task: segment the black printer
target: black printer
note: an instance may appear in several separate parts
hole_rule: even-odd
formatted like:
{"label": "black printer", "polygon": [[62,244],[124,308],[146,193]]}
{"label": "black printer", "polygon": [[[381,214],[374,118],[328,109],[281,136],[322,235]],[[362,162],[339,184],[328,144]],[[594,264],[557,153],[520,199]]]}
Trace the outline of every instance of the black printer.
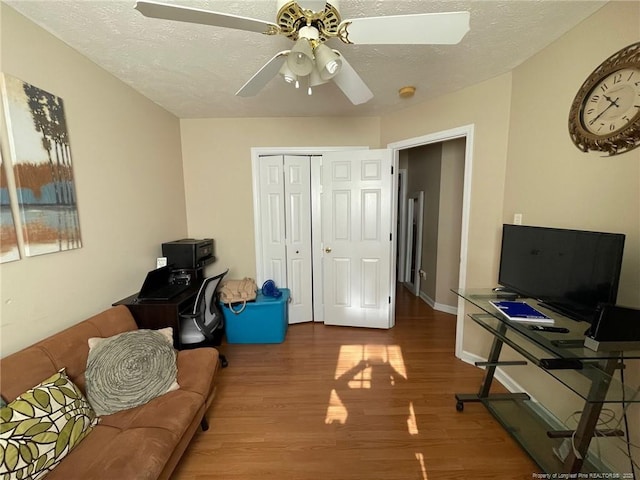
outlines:
{"label": "black printer", "polygon": [[167,262],[177,275],[181,271],[195,271],[203,269],[205,266],[215,261],[214,239],[195,239],[187,238],[168,242],[162,244],[162,255],[167,258]]}

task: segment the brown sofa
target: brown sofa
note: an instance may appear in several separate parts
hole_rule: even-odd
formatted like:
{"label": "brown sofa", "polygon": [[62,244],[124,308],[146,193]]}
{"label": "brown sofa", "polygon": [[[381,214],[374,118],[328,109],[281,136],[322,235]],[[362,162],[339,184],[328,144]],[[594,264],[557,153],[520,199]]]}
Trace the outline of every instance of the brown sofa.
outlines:
{"label": "brown sofa", "polygon": [[[46,476],[47,480],[114,479],[124,480],[168,479],[199,426],[206,428],[205,414],[214,397],[214,378],[218,369],[218,351],[212,347],[178,351],[177,361],[179,389],[156,398],[144,405],[100,418],[98,425]],[[116,306],[31,346],[0,360],[0,393],[9,402],[66,366],[68,377],[85,393],[85,369],[89,350],[87,340],[91,337],[107,337],[138,328],[126,306]]]}

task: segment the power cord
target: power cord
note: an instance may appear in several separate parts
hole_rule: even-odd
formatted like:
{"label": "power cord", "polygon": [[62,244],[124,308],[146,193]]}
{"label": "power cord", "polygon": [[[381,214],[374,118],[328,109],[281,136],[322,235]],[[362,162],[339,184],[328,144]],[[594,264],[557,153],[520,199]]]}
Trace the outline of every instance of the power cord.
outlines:
{"label": "power cord", "polygon": [[[640,445],[635,444],[631,442],[627,414],[627,410],[633,403],[635,399],[640,393],[640,387],[635,391],[630,401],[626,401],[626,396],[624,380],[624,368],[621,368],[622,403],[621,404],[623,408],[621,417],[612,427],[611,425],[617,418],[616,412],[611,409],[603,408],[600,413],[601,417],[598,420],[594,437],[596,441],[596,446],[598,450],[598,456],[601,457],[601,447],[599,438],[606,436],[598,433],[597,428],[605,427],[611,430],[619,429],[620,425],[624,422],[625,432],[625,438],[616,437],[626,444],[626,451],[618,445],[615,446],[619,450],[629,459],[631,468],[632,480],[637,480],[636,469],[640,470],[640,466],[633,459],[631,448],[636,448],[640,449]],[[583,412],[579,410],[570,414],[564,422],[568,425],[570,420],[578,425],[578,417]],[[576,457],[581,459],[583,458],[578,451],[575,445],[575,430],[571,436],[570,443],[573,452]]]}

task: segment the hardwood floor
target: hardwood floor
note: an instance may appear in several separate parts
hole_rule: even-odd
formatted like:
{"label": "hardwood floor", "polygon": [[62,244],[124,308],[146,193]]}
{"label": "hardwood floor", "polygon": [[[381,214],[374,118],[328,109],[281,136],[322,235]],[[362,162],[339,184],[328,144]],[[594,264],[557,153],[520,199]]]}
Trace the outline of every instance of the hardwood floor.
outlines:
{"label": "hardwood floor", "polygon": [[208,414],[210,429],[196,434],[171,480],[248,480],[322,480],[416,479],[425,480],[530,479],[539,469],[480,404],[467,404],[463,413],[456,412],[454,392],[477,392],[483,371],[454,358],[455,317],[434,310],[399,286],[395,328],[388,331],[325,326],[313,323],[290,325],[284,343],[268,345],[223,345],[221,349],[229,359],[229,367],[220,372],[217,396]]}

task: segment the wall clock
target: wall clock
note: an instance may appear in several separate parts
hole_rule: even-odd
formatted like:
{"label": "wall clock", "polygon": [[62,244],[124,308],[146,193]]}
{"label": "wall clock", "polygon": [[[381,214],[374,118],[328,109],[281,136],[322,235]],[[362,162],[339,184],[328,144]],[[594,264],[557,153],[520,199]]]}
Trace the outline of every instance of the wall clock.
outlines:
{"label": "wall clock", "polygon": [[615,155],[629,151],[640,146],[640,42],[625,47],[608,58],[589,75],[575,96],[569,112],[569,133],[574,144],[582,151],[600,151]]}

